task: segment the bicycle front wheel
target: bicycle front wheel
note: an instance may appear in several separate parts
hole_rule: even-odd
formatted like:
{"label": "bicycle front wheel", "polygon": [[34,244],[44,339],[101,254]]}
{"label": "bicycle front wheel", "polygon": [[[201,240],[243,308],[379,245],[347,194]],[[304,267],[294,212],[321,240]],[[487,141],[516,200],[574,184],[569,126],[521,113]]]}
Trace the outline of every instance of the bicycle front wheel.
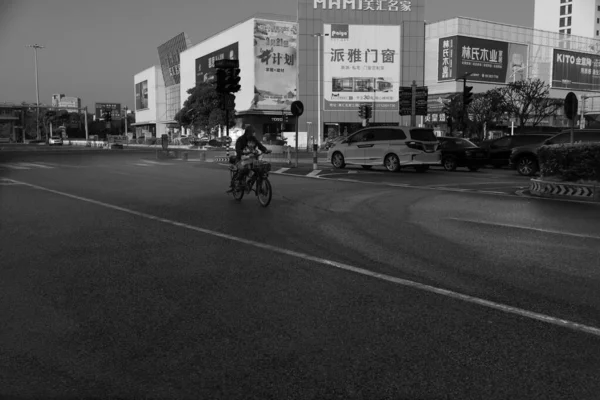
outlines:
{"label": "bicycle front wheel", "polygon": [[258,200],[262,207],[267,207],[270,203],[272,199],[272,187],[268,178],[264,178],[256,181],[256,187]]}

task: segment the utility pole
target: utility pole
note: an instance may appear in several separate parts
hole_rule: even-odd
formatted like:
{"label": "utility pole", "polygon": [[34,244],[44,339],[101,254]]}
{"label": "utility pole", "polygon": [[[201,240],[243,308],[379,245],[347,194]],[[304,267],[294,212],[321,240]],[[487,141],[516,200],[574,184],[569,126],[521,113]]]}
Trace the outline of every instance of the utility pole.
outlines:
{"label": "utility pole", "polygon": [[125,112],[124,113],[124,121],[125,131],[124,133],[126,137],[127,135],[127,113],[128,109],[127,106],[123,106],[125,107],[123,108]]}
{"label": "utility pole", "polygon": [[37,50],[46,47],[36,44],[31,45],[27,45],[25,46],[34,49],[35,67],[35,73],[36,95],[36,111],[37,109],[36,116],[36,139],[39,140],[41,138],[39,130],[39,94],[38,73]]}

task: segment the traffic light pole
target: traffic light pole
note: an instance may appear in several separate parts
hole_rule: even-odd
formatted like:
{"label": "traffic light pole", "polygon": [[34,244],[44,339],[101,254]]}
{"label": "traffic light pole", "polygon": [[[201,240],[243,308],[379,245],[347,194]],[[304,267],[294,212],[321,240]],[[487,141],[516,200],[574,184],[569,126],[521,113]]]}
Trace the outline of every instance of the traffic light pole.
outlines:
{"label": "traffic light pole", "polygon": [[411,126],[414,127],[416,126],[416,95],[417,85],[415,80],[414,79],[411,86],[412,90],[411,109]]}
{"label": "traffic light pole", "polygon": [[[229,123],[228,125],[229,117],[229,108],[227,107],[225,107],[225,119],[226,131],[226,135],[229,139]],[[230,155],[230,143],[228,139],[227,141],[227,150],[226,155],[228,159]]]}

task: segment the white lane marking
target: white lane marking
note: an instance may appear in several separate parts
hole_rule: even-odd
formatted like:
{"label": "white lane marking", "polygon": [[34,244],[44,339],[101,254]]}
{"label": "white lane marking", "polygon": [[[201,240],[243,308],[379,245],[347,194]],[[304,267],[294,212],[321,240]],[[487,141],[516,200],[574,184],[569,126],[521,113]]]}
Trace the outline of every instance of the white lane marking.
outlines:
{"label": "white lane marking", "polygon": [[141,161],[148,164],[159,165],[174,165],[171,163],[160,162],[149,160],[143,160]]}
{"label": "white lane marking", "polygon": [[19,162],[18,165],[20,166],[37,168],[48,169],[53,169],[54,167],[42,164],[33,163]]}
{"label": "white lane marking", "polygon": [[307,176],[312,177],[316,176],[322,171],[320,170],[315,170],[311,171],[311,172],[307,174]]}
{"label": "white lane marking", "polygon": [[537,228],[524,226],[520,225],[501,223],[468,219],[448,217],[447,220],[450,220],[484,225],[504,227],[506,228],[527,230],[549,234],[561,235],[582,238],[600,240],[600,236],[573,233],[549,229]]}
{"label": "white lane marking", "polygon": [[29,170],[30,168],[22,166],[20,166],[17,164],[0,164],[0,167],[9,168],[7,169],[25,170]]}
{"label": "white lane marking", "polygon": [[442,184],[430,185],[433,187],[441,187],[462,186],[481,185],[494,184],[492,185],[503,184],[513,184],[516,186],[518,183],[519,185],[523,183],[523,181],[519,181],[499,182],[491,182],[487,181],[489,182],[462,183]]}
{"label": "white lane marking", "polygon": [[567,320],[495,302],[437,287],[432,286],[375,272],[361,268],[307,254],[270,245],[199,227],[163,218],[103,202],[20,181],[10,179],[10,181],[33,188],[55,194],[144,218],[221,238],[292,257],[332,267],[408,287],[439,295],[507,313],[543,322],[600,337],[600,328],[582,324]]}
{"label": "white lane marking", "polygon": [[280,174],[285,172],[289,170],[291,168],[281,168],[277,170],[272,173]]}
{"label": "white lane marking", "polygon": [[146,167],[149,167],[150,165],[151,164],[137,163],[132,164],[134,165]]}

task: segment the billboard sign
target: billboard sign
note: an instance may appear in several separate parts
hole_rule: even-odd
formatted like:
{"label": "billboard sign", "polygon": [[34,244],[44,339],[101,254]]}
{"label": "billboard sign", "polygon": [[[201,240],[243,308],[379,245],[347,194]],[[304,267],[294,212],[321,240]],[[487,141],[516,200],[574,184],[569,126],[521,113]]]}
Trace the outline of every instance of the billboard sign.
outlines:
{"label": "billboard sign", "polygon": [[149,108],[148,101],[148,81],[146,80],[136,84],[135,86],[136,106],[136,110],[146,109]]}
{"label": "billboard sign", "polygon": [[95,115],[97,120],[102,119],[103,117],[102,111],[106,109],[111,109],[111,116],[113,120],[121,119],[121,104],[117,103],[95,103]]}
{"label": "billboard sign", "polygon": [[453,36],[439,39],[438,68],[438,81],[450,81],[459,79],[467,73],[471,74],[468,79],[470,81],[496,83],[506,83],[512,81],[514,70],[516,74],[515,80],[523,79],[527,75],[524,67],[527,59],[528,46],[500,41],[461,36]]}
{"label": "billboard sign", "polygon": [[176,36],[165,43],[158,47],[158,53],[164,81],[166,87],[181,83],[180,82],[180,53],[186,50],[192,44],[185,33],[181,33]]}
{"label": "billboard sign", "polygon": [[239,59],[238,41],[234,43],[205,55],[195,60],[196,84],[205,82],[207,83],[211,82],[215,79],[216,69],[215,62],[219,60],[228,59]]}
{"label": "billboard sign", "polygon": [[330,36],[324,36],[323,56],[323,88],[324,110],[333,111],[345,110],[350,111],[356,111],[361,103],[376,101],[376,111],[399,111],[399,89],[401,65],[400,54],[401,33],[400,26],[386,25],[368,25],[324,24],[324,33]]}
{"label": "billboard sign", "polygon": [[558,49],[553,49],[552,78],[552,88],[561,88],[575,90],[581,90],[600,91],[600,56]]}
{"label": "billboard sign", "polygon": [[412,11],[412,0],[379,0],[375,1],[365,0],[367,1],[359,0],[313,0],[313,9],[326,10],[338,10],[361,11],[397,12],[408,12]]}
{"label": "billboard sign", "polygon": [[257,110],[276,110],[289,109],[291,105],[297,98],[297,41],[298,27],[297,23],[256,19],[254,29],[255,83],[253,96],[250,109]]}

